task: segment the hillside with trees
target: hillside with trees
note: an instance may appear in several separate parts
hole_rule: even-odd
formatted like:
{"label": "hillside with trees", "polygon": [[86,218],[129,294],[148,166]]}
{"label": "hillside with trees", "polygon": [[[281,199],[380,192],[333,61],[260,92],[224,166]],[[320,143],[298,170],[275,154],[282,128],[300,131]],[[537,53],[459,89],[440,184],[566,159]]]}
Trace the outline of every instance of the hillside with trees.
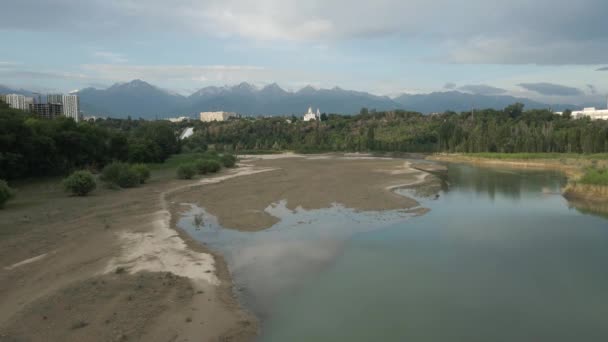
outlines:
{"label": "hillside with trees", "polygon": [[509,106],[502,110],[485,110],[459,113],[451,112],[435,115],[423,115],[416,112],[398,111],[376,112],[363,109],[359,115],[352,116],[331,114],[323,116],[320,122],[304,122],[297,119],[273,118],[250,120],[245,119],[218,123],[197,123],[196,134],[185,142],[185,148],[197,148],[211,144],[237,150],[293,150],[305,152],[322,151],[374,151],[397,152],[461,152],[466,153],[493,152],[514,153],[518,152],[593,153],[608,152],[608,122],[600,120],[594,121],[585,118],[573,120],[567,111],[563,117],[546,110],[524,110],[524,106],[518,103]]}

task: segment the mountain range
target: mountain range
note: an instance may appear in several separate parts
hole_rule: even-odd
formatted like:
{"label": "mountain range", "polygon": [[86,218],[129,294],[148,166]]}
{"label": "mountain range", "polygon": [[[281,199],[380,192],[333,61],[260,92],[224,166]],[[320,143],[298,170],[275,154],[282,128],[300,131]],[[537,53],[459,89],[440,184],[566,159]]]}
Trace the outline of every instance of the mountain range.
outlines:
{"label": "mountain range", "polygon": [[[231,111],[246,115],[301,115],[309,106],[327,113],[356,114],[363,107],[379,110],[403,109],[425,113],[442,112],[449,110],[458,112],[485,108],[501,109],[516,102],[523,103],[527,109],[551,108],[557,110],[580,107],[575,105],[550,105],[524,98],[520,98],[504,95],[487,95],[473,94],[456,91],[436,92],[425,94],[403,94],[394,98],[379,96],[364,92],[345,90],[338,87],[330,89],[318,89],[308,86],[294,92],[284,90],[275,83],[259,88],[245,82],[234,86],[212,86],[203,88],[188,96],[184,96],[167,91],[140,80],[124,83],[118,83],[106,89],[86,88],[78,91],[82,110],[87,115],[142,118],[150,119],[184,115],[195,117],[200,111]],[[0,93],[14,93],[32,94],[25,90],[13,90],[0,86]]]}

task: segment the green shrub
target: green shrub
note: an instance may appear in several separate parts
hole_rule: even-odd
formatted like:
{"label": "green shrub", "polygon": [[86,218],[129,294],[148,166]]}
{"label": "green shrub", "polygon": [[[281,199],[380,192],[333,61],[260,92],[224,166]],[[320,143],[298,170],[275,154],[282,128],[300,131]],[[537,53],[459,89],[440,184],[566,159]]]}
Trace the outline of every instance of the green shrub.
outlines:
{"label": "green shrub", "polygon": [[219,159],[219,155],[217,151],[207,151],[202,154],[202,155],[204,159],[215,159],[215,160]]}
{"label": "green shrub", "polygon": [[604,169],[596,169],[592,168],[588,169],[579,182],[584,184],[608,186],[608,170]]}
{"label": "green shrub", "polygon": [[12,198],[14,197],[14,192],[8,185],[5,180],[0,180],[0,208],[3,208],[6,202]]}
{"label": "green shrub", "polygon": [[192,179],[197,172],[197,169],[193,163],[186,163],[188,164],[183,164],[178,167],[177,170],[177,177],[180,179]]}
{"label": "green shrub", "polygon": [[194,162],[195,169],[197,170],[198,174],[204,174],[208,173],[208,161],[203,159],[199,159]]}
{"label": "green shrub", "polygon": [[212,173],[216,173],[217,172],[221,169],[221,163],[215,160],[208,160],[207,166],[208,168],[208,172]]}
{"label": "green shrub", "polygon": [[151,174],[149,167],[143,164],[136,164],[131,166],[131,168],[138,176],[140,184],[143,184],[150,178]]}
{"label": "green shrub", "polygon": [[201,174],[214,173],[218,171],[221,169],[221,165],[218,161],[214,160],[206,159],[198,159],[194,164],[195,167],[198,173]]}
{"label": "green shrub", "polygon": [[139,174],[128,164],[119,162],[114,162],[103,168],[101,179],[109,184],[123,188],[128,188],[137,186],[141,182]]}
{"label": "green shrub", "polygon": [[129,167],[123,171],[120,175],[117,185],[121,187],[122,188],[130,188],[135,187],[141,183],[140,176],[133,168]]}
{"label": "green shrub", "polygon": [[237,157],[231,154],[225,154],[221,156],[221,161],[224,167],[230,168],[235,166],[236,165]]}
{"label": "green shrub", "polygon": [[96,188],[96,181],[94,176],[88,171],[76,171],[63,180],[63,184],[66,191],[78,196],[85,196]]}

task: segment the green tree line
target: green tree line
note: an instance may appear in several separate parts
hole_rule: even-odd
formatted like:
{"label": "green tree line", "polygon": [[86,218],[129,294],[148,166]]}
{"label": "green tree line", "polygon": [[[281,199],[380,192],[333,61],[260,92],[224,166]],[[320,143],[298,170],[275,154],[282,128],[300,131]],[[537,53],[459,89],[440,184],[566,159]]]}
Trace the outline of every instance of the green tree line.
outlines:
{"label": "green tree line", "polygon": [[400,111],[375,112],[363,108],[359,115],[350,116],[331,114],[326,116],[326,120],[305,122],[291,118],[244,119],[210,123],[197,123],[195,135],[185,141],[184,146],[189,149],[203,148],[210,145],[236,150],[293,150],[302,152],[329,151],[439,152],[455,152],[468,153],[491,152],[514,153],[522,152],[537,153],[542,152],[565,153],[595,153],[608,152],[608,121],[601,120],[593,121],[587,118],[573,120],[567,111],[564,115],[557,115],[548,110],[525,110],[522,104],[514,104],[502,110],[479,110],[461,113],[449,112],[432,115],[424,115],[416,112]]}
{"label": "green tree line", "polygon": [[41,119],[29,113],[9,108],[6,104],[0,102],[0,179],[10,179],[65,174],[73,170],[85,168],[99,170],[105,165],[113,161],[124,161],[140,163],[162,162],[171,155],[180,151],[180,145],[175,128],[168,122],[159,121],[151,122],[140,120],[100,120],[93,123],[85,122],[77,123],[67,118],[59,118],[52,120]]}

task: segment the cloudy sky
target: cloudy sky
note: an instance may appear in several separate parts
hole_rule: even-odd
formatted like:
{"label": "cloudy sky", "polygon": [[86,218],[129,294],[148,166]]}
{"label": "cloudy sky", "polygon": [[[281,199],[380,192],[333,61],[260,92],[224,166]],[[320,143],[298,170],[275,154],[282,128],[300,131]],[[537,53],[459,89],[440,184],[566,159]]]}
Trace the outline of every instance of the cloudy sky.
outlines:
{"label": "cloudy sky", "polygon": [[68,91],[88,86],[107,87],[113,83],[139,78],[171,91],[187,94],[207,85],[228,85],[245,81],[260,85],[276,82],[284,88],[296,90],[308,84],[318,87],[340,87],[386,95],[454,90],[485,94],[507,94],[530,97],[550,103],[582,103],[601,100],[608,92],[608,1],[603,0],[305,0],[16,0],[3,4],[0,16],[0,84],[30,89]]}

